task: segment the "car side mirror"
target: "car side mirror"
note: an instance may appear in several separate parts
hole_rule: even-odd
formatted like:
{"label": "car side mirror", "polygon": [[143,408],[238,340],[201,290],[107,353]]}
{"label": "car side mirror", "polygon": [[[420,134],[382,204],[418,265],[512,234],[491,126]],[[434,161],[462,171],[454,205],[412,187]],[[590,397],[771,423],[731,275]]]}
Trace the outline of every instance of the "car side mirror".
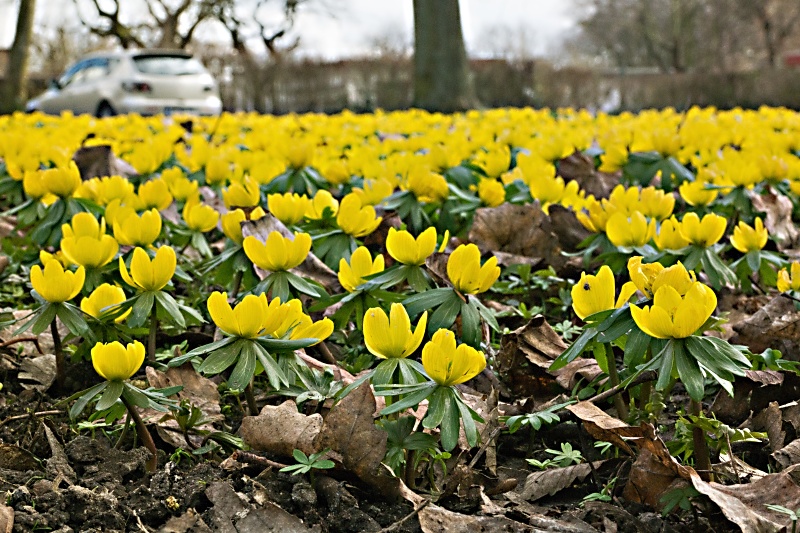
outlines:
{"label": "car side mirror", "polygon": [[49,84],[49,88],[57,90],[61,89],[61,85],[57,79],[53,78],[54,79],[51,79]]}

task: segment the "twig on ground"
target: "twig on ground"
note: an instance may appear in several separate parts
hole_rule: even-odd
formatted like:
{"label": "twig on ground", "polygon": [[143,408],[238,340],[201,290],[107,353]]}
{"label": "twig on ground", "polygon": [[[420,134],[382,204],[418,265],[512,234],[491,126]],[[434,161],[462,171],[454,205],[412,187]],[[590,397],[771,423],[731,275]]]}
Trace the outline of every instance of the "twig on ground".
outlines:
{"label": "twig on ground", "polygon": [[63,414],[63,411],[59,410],[47,410],[49,411],[44,411],[27,413],[19,415],[12,416],[0,421],[0,428],[10,422],[17,420],[22,420],[30,417],[34,417],[49,416],[54,415]]}
{"label": "twig on ground", "polygon": [[254,453],[238,450],[231,455],[232,460],[240,462],[268,467],[278,468],[279,469],[287,467],[288,465],[273,461]]}
{"label": "twig on ground", "polygon": [[399,520],[380,530],[378,533],[390,533],[396,529],[405,522],[410,519],[419,514],[419,512],[432,502],[430,499],[425,499],[422,503],[415,507],[413,511]]}
{"label": "twig on ground", "polygon": [[654,370],[648,370],[641,373],[629,383],[625,384],[621,384],[613,387],[586,400],[588,402],[594,403],[603,401],[623,391],[628,387],[632,387],[645,382],[655,381],[658,376],[657,372]]}
{"label": "twig on ground", "polygon": [[0,348],[11,346],[11,345],[23,342],[32,342],[36,348],[39,354],[43,354],[43,352],[38,341],[38,337],[34,336],[25,336],[21,337],[18,337],[7,340],[0,343]]}

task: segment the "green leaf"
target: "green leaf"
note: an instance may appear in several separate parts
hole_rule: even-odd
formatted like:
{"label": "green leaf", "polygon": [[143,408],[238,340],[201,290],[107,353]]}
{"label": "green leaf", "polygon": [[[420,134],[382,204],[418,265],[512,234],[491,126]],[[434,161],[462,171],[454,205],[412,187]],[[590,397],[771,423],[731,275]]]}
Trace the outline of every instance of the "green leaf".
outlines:
{"label": "green leaf", "polygon": [[684,385],[690,397],[694,400],[698,402],[702,401],[704,394],[704,377],[696,361],[687,354],[684,343],[682,339],[674,339],[672,343],[674,356],[678,375],[681,381]]}
{"label": "green leaf", "polygon": [[173,323],[182,328],[186,327],[185,320],[177,303],[171,295],[163,291],[155,291],[155,298],[163,311],[169,316]]}
{"label": "green leaf", "polygon": [[147,291],[138,294],[132,298],[135,302],[132,307],[132,310],[128,320],[131,326],[135,328],[143,326],[150,317],[155,298],[153,291]]}
{"label": "green leaf", "polygon": [[474,420],[470,409],[459,396],[456,389],[451,389],[454,402],[458,408],[463,425],[467,442],[471,446],[475,446],[478,439],[478,435]]}
{"label": "green leaf", "polygon": [[38,315],[33,323],[31,327],[31,331],[34,335],[38,335],[48,328],[55,318],[57,313],[58,306],[55,304],[47,303],[37,311]]}
{"label": "green leaf", "polygon": [[[382,416],[402,411],[411,407],[415,407],[421,402],[429,397],[433,391],[438,385],[431,381],[419,385],[413,388],[407,387],[403,392],[397,391],[391,391],[384,390],[376,391],[376,395],[388,395],[409,394],[401,400],[388,406],[381,411],[380,415]],[[405,392],[413,389],[414,392]]]}
{"label": "green leaf", "polygon": [[183,364],[187,361],[193,358],[222,348],[238,340],[236,337],[226,337],[222,339],[196,348],[187,353],[174,358],[169,362],[168,366],[173,367],[181,366]]}
{"label": "green leaf", "polygon": [[71,333],[78,336],[87,331],[89,327],[80,310],[67,303],[57,305],[56,313],[58,317]]}
{"label": "green leaf", "polygon": [[441,387],[436,388],[428,398],[428,407],[426,415],[423,421],[423,427],[430,429],[438,427],[442,422],[446,414],[447,406],[449,399],[449,387]]}
{"label": "green leaf", "polygon": [[210,375],[214,375],[218,374],[226,369],[234,363],[239,355],[243,347],[241,339],[231,345],[222,347],[210,353],[199,367],[198,371],[204,374]]}
{"label": "green leaf", "polygon": [[293,351],[299,349],[308,347],[318,342],[318,339],[310,339],[306,338],[302,339],[275,339],[262,337],[255,340],[260,346],[269,351]]}
{"label": "green leaf", "polygon": [[656,390],[664,390],[670,382],[675,364],[674,359],[673,341],[668,341],[664,346],[664,348],[654,356],[652,362],[654,367],[657,363],[659,367],[659,373],[656,385]]}
{"label": "green leaf", "polygon": [[124,389],[122,392],[122,397],[127,400],[130,404],[143,409],[150,408],[151,402],[148,396],[142,391],[129,383],[124,383]]}
{"label": "green leaf", "polygon": [[304,279],[294,273],[288,272],[286,274],[289,284],[297,290],[302,293],[315,298],[319,298],[327,295],[324,289],[320,286],[309,280]]}
{"label": "green leaf", "polygon": [[101,411],[109,408],[119,399],[123,392],[124,386],[122,381],[109,381],[100,399],[96,405],[96,410]]}
{"label": "green leaf", "polygon": [[761,264],[761,255],[759,250],[752,250],[745,255],[748,267],[749,267],[751,272],[758,272]]}
{"label": "green leaf", "polygon": [[243,346],[236,365],[229,378],[228,383],[230,388],[241,391],[249,384],[252,379],[255,372],[256,364],[256,349],[253,342],[246,342]]}
{"label": "green leaf", "polygon": [[[441,329],[446,329],[453,325],[461,310],[462,300],[455,291],[450,291],[450,295],[436,309],[429,317],[427,329],[429,333],[433,333]],[[426,294],[432,291],[426,291]]]}
{"label": "green leaf", "polygon": [[381,360],[374,370],[372,377],[372,382],[373,386],[388,384],[392,384],[392,379],[399,363],[400,359],[396,358],[386,358],[388,359]]}
{"label": "green leaf", "polygon": [[458,443],[458,439],[461,425],[461,419],[459,409],[451,394],[444,394],[444,417],[441,422],[440,429],[440,437],[443,451],[452,451]]}
{"label": "green leaf", "polygon": [[573,343],[570,347],[554,360],[548,370],[552,372],[565,366],[581,355],[589,343],[594,340],[598,333],[596,329],[588,326]]}
{"label": "green leaf", "polygon": [[650,344],[651,337],[642,331],[637,327],[633,327],[628,336],[625,346],[623,363],[627,368],[634,368],[642,363],[647,350]]}
{"label": "green leaf", "polygon": [[267,350],[263,348],[261,342],[253,347],[255,348],[256,357],[263,367],[271,386],[275,389],[280,389],[282,385],[290,386],[289,379],[273,357]]}
{"label": "green leaf", "polygon": [[603,332],[602,329],[596,339],[598,342],[605,343],[612,342],[635,328],[635,323],[630,314],[629,308],[626,307],[627,313],[623,313],[617,316],[613,323],[606,328]]}
{"label": "green leaf", "polygon": [[409,297],[403,302],[407,312],[412,318],[426,310],[431,309],[442,304],[455,294],[452,288],[439,288],[426,291]]}
{"label": "green leaf", "polygon": [[79,396],[77,400],[69,410],[69,415],[71,419],[74,419],[82,413],[88,403],[108,386],[109,382],[108,381],[104,381],[78,394]]}
{"label": "green leaf", "polygon": [[482,332],[479,312],[477,308],[472,302],[474,300],[470,299],[466,302],[461,302],[462,332],[462,338],[465,343],[474,348],[479,349],[482,338]]}

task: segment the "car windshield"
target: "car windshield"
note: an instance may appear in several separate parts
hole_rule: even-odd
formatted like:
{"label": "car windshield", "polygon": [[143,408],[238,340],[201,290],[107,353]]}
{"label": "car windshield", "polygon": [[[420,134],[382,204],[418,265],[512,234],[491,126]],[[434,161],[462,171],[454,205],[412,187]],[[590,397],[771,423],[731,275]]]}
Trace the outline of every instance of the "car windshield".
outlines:
{"label": "car windshield", "polygon": [[203,66],[197,59],[192,57],[181,55],[140,55],[133,58],[133,61],[137,70],[146,74],[169,75],[182,75],[198,74],[206,72]]}

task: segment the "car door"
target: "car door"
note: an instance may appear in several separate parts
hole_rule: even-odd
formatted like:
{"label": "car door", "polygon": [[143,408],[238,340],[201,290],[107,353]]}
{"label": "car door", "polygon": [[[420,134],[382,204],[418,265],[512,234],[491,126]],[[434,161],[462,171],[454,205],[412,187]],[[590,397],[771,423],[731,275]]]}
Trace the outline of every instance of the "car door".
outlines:
{"label": "car door", "polygon": [[51,114],[58,114],[65,110],[72,110],[71,100],[76,81],[80,81],[81,71],[89,65],[88,59],[77,63],[65,71],[55,82],[51,88],[41,100],[40,105],[43,112]]}
{"label": "car door", "polygon": [[87,65],[81,70],[78,78],[70,84],[71,98],[72,105],[71,109],[77,114],[82,113],[95,114],[102,99],[102,87],[108,74],[109,62],[108,58],[95,58],[88,61]]}

